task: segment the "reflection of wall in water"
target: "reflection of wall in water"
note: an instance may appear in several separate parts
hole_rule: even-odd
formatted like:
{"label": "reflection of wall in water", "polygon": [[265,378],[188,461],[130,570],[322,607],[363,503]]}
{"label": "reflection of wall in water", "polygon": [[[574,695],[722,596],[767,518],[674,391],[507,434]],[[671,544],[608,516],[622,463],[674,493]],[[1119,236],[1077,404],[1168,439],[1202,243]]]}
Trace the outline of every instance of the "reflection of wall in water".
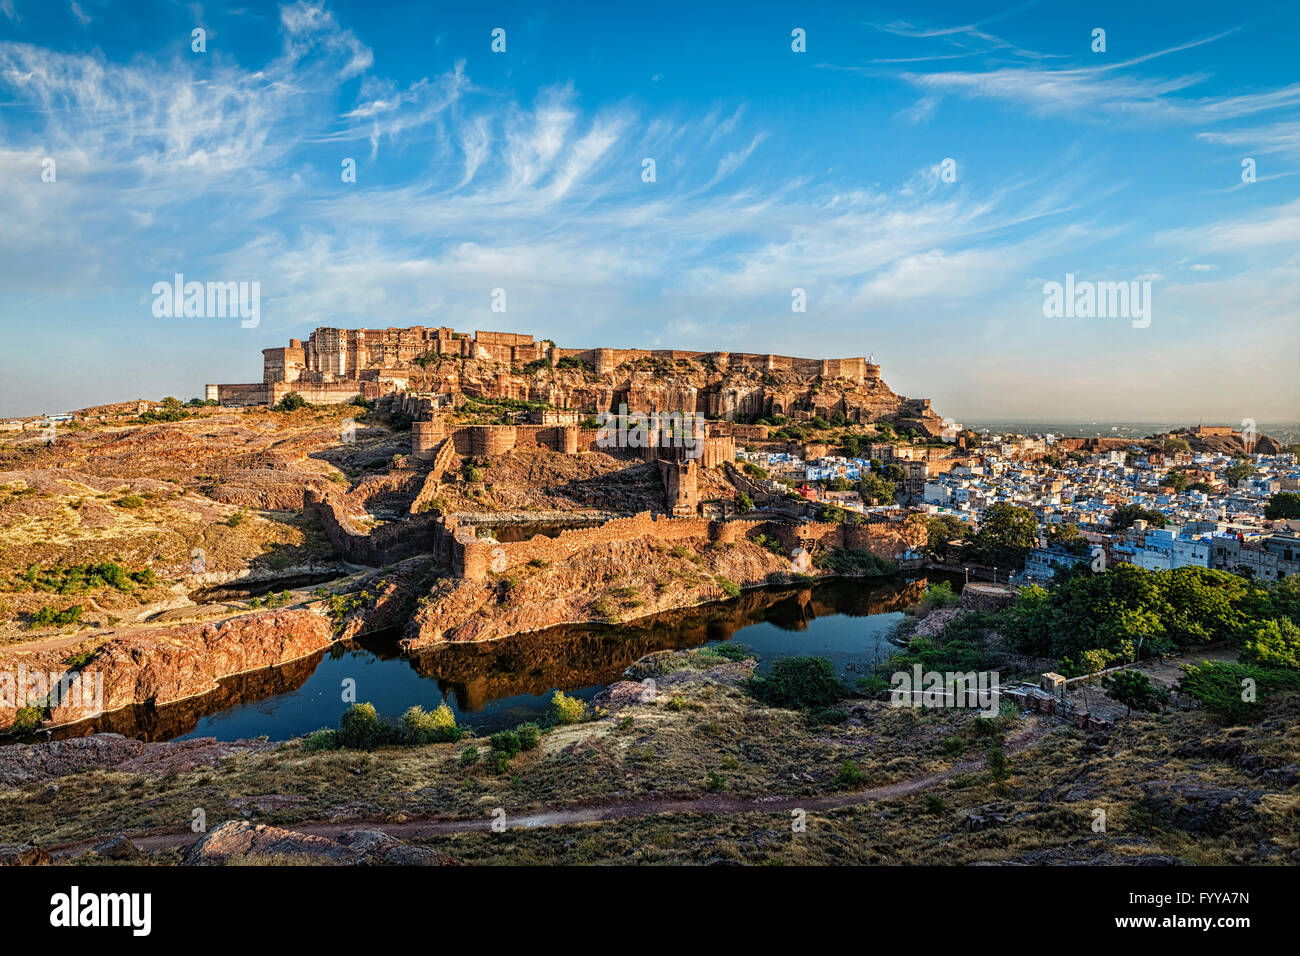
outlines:
{"label": "reflection of wall in water", "polygon": [[805,630],[813,618],[847,612],[855,616],[897,611],[916,603],[924,591],[924,580],[909,582],[858,579],[790,589],[749,589],[733,602],[665,612],[621,625],[567,625],[490,642],[455,644],[429,649],[412,658],[412,665],[420,675],[436,677],[444,694],[454,694],[460,711],[474,711],[497,699],[522,695],[540,696],[557,687],[572,689],[612,683],[622,677],[625,668],[648,653],[687,648],[730,639],[741,628],[765,621],[787,630]]}
{"label": "reflection of wall in water", "polygon": [[111,711],[89,720],[53,729],[48,737],[42,732],[38,739],[65,739],[99,733],[114,733],[146,741],[170,740],[193,731],[203,717],[237,705],[296,690],[308,680],[328,651],[340,653],[343,649],[337,645],[284,664],[220,679],[214,691],[157,707],[149,704],[141,704]]}

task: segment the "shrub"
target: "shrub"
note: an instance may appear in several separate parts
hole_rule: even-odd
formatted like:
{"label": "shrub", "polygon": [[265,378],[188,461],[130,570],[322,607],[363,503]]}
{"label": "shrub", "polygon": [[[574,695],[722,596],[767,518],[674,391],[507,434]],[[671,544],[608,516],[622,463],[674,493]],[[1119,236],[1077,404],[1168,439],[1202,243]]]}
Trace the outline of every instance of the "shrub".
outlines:
{"label": "shrub", "polygon": [[1135,708],[1142,710],[1154,710],[1158,708],[1159,697],[1155,692],[1148,677],[1140,672],[1132,670],[1124,670],[1102,677],[1102,685],[1112,697],[1125,705],[1128,712]]}
{"label": "shrub", "polygon": [[135,494],[130,494],[119,499],[115,502],[118,506],[128,509],[137,509],[143,507],[146,503],[144,498]]}
{"label": "shrub", "polygon": [[580,699],[566,695],[562,692],[557,691],[550,703],[550,715],[552,722],[558,725],[576,724],[582,721],[586,713],[586,704]]}
{"label": "shrub", "polygon": [[531,722],[519,724],[515,731],[519,738],[521,749],[525,751],[534,750],[540,745],[541,735],[541,730],[538,724]]}
{"label": "shrub", "polygon": [[856,762],[850,759],[845,759],[841,764],[836,779],[836,784],[840,786],[855,786],[860,785],[866,776]]}
{"label": "shrub", "polygon": [[988,749],[987,765],[989,773],[994,781],[1001,782],[1005,780],[1009,774],[1004,750],[999,743],[995,743]]}
{"label": "shrub", "polygon": [[505,755],[507,760],[517,755],[524,748],[519,733],[512,730],[505,730],[491,736],[490,741],[492,753]]}
{"label": "shrub", "polygon": [[232,514],[227,518],[225,523],[231,528],[238,527],[247,517],[246,513],[242,511],[239,511]]}
{"label": "shrub", "polygon": [[28,706],[19,708],[15,712],[13,723],[4,731],[5,734],[18,735],[29,733],[37,729],[43,718],[43,709],[36,707]]}
{"label": "shrub", "polygon": [[354,703],[345,711],[340,720],[337,738],[341,746],[354,749],[370,749],[381,742],[383,728],[373,704],[368,703]]}
{"label": "shrub", "polygon": [[301,394],[295,391],[289,391],[280,401],[275,407],[275,411],[290,412],[306,407],[308,404]]}
{"label": "shrub", "polygon": [[468,767],[478,762],[480,755],[478,749],[471,745],[464,748],[461,752],[459,758],[459,764],[463,767]]}
{"label": "shrub", "polygon": [[710,646],[709,650],[713,653],[734,662],[746,659],[752,656],[752,650],[748,645],[737,642],[727,642]]}
{"label": "shrub", "polygon": [[50,606],[43,607],[33,614],[31,620],[32,626],[64,626],[75,623],[80,620],[84,608],[78,604],[69,607],[61,611],[56,611]]}
{"label": "shrub", "polygon": [[755,506],[753,499],[750,495],[743,491],[736,494],[734,501],[737,512],[743,514],[753,511]]}
{"label": "shrub", "polygon": [[[1241,722],[1254,720],[1262,716],[1262,709],[1255,701],[1263,691],[1279,691],[1290,694],[1300,691],[1300,673],[1284,668],[1262,667],[1256,664],[1209,661],[1203,661],[1192,665],[1184,665],[1185,676],[1179,681],[1179,689],[1194,696],[1206,709],[1225,720]],[[1253,685],[1255,693],[1253,698],[1246,690]]]}
{"label": "shrub", "polygon": [[810,712],[808,719],[812,725],[822,725],[843,724],[848,718],[849,714],[846,709],[838,707],[823,707]]}
{"label": "shrub", "polygon": [[774,661],[769,675],[753,677],[744,682],[745,689],[755,698],[771,706],[805,710],[815,710],[835,704],[847,695],[848,689],[836,678],[831,662],[825,658],[803,657],[791,657]]}
{"label": "shrub", "polygon": [[420,706],[413,706],[403,713],[400,724],[401,734],[404,741],[417,745],[441,742],[453,742],[463,737],[463,731],[457,725],[454,713],[446,702],[441,702],[433,712],[427,712]]}
{"label": "shrub", "polygon": [[302,748],[304,752],[316,752],[337,750],[339,746],[338,736],[335,731],[327,728],[322,728],[309,734],[303,738]]}
{"label": "shrub", "polygon": [[95,657],[96,650],[88,650],[73,654],[64,661],[69,670],[76,671],[80,671]]}
{"label": "shrub", "polygon": [[716,579],[716,582],[725,595],[729,598],[737,598],[741,593],[741,589],[737,584],[724,576],[719,575]]}

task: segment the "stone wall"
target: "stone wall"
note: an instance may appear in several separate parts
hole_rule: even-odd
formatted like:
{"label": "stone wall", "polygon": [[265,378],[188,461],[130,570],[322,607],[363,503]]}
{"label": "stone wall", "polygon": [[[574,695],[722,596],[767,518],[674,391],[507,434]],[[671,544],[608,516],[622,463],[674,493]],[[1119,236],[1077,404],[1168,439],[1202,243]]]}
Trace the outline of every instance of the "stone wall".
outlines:
{"label": "stone wall", "polygon": [[649,535],[663,542],[736,542],[756,531],[775,536],[789,554],[800,547],[810,551],[833,548],[865,549],[882,558],[892,559],[908,547],[919,547],[925,543],[925,522],[917,515],[903,521],[879,521],[859,526],[824,523],[773,522],[764,517],[714,520],[697,517],[671,516],[643,512],[627,518],[614,519],[596,527],[565,530],[555,537],[537,535],[528,541],[501,543],[475,538],[473,529],[450,526],[450,562],[456,575],[481,581],[491,573],[504,574],[538,559],[549,563],[566,560],[583,549]]}
{"label": "stone wall", "polygon": [[304,514],[318,522],[342,559],[352,564],[379,567],[422,554],[430,554],[444,564],[450,557],[449,535],[441,516],[434,513],[412,515],[403,521],[382,525],[366,534],[348,517],[348,506],[345,496],[332,490],[308,489],[304,494]]}

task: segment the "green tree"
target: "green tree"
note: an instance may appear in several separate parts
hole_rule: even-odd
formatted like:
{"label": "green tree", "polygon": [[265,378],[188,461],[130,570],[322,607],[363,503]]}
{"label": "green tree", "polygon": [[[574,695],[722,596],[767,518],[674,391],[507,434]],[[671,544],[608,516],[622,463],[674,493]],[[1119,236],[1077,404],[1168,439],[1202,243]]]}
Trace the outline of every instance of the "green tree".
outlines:
{"label": "green tree", "polygon": [[1239,457],[1224,472],[1225,478],[1234,483],[1250,477],[1255,473],[1255,468],[1253,464],[1246,459]]}
{"label": "green tree", "polygon": [[1155,709],[1158,698],[1154,695],[1150,680],[1146,675],[1134,670],[1124,670],[1103,677],[1102,682],[1108,693],[1116,700],[1126,706],[1126,717],[1135,707],[1141,710]]}
{"label": "green tree", "polygon": [[1046,536],[1048,543],[1078,555],[1090,553],[1091,546],[1088,540],[1079,529],[1077,525],[1072,523],[1050,526]]}
{"label": "green tree", "polygon": [[1188,480],[1185,472],[1172,469],[1160,480],[1160,486],[1165,487],[1172,488],[1174,492],[1180,494],[1186,490],[1188,486]]}
{"label": "green tree", "polygon": [[1165,516],[1159,512],[1147,509],[1139,505],[1132,504],[1116,507],[1112,513],[1110,523],[1112,529],[1117,530],[1128,528],[1137,520],[1145,520],[1149,526],[1156,528],[1163,528],[1166,522]]}
{"label": "green tree", "polygon": [[1004,503],[997,503],[986,509],[974,540],[974,545],[981,558],[988,563],[1007,567],[1020,564],[1029,550],[1035,546],[1037,539],[1037,519],[1033,512],[1027,509]]}
{"label": "green tree", "polygon": [[1274,493],[1265,508],[1264,517],[1270,519],[1300,519],[1300,494],[1290,492]]}
{"label": "green tree", "polygon": [[1240,657],[1242,662],[1253,663],[1268,667],[1300,668],[1300,627],[1287,618],[1262,622],[1257,625],[1253,633],[1244,644]]}
{"label": "green tree", "polygon": [[927,550],[941,560],[948,558],[950,548],[950,542],[966,540],[971,536],[970,526],[955,515],[926,516],[927,540]]}
{"label": "green tree", "polygon": [[894,484],[885,480],[873,473],[869,473],[858,482],[858,490],[865,503],[875,502],[879,504],[889,504],[893,502],[896,489]]}

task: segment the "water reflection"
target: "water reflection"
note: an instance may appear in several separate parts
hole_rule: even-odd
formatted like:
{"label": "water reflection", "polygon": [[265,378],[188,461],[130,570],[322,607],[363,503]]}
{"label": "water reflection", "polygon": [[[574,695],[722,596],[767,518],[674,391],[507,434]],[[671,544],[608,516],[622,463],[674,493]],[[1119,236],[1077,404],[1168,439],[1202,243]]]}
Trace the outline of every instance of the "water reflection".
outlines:
{"label": "water reflection", "polygon": [[726,603],[664,613],[621,625],[564,626],[490,642],[441,646],[404,657],[396,653],[396,632],[335,646],[294,663],[224,679],[212,693],[173,704],[127,708],[52,732],[55,739],[106,731],[153,741],[203,735],[231,739],[264,735],[281,740],[334,724],[347,705],[342,692],[346,681],[355,681],[357,700],[371,701],[382,715],[395,717],[414,703],[430,709],[444,700],[477,728],[490,731],[538,716],[556,688],[589,699],[619,677],[629,664],[648,653],[738,639],[751,646],[764,662],[790,654],[828,655],[846,670],[878,659],[886,652],[885,637],[902,610],[920,599],[925,580],[841,580],[810,586],[750,590]]}

